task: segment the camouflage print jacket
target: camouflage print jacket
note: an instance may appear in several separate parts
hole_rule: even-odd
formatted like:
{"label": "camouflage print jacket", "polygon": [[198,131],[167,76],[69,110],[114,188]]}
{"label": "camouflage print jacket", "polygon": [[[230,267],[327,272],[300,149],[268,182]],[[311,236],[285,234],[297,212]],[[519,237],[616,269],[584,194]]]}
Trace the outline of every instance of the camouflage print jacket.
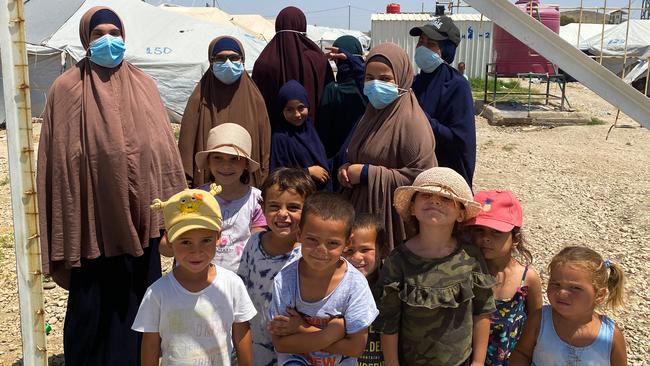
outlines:
{"label": "camouflage print jacket", "polygon": [[420,365],[433,366],[437,365],[452,366],[461,364],[471,356],[472,348],[473,316],[495,312],[495,304],[491,288],[496,281],[489,274],[484,260],[476,247],[469,245],[460,245],[455,252],[444,258],[432,259],[421,257],[408,250],[404,244],[394,249],[384,264],[376,288],[380,313],[374,323],[375,329],[379,332],[389,334],[399,333],[398,352],[401,366],[411,366]]}

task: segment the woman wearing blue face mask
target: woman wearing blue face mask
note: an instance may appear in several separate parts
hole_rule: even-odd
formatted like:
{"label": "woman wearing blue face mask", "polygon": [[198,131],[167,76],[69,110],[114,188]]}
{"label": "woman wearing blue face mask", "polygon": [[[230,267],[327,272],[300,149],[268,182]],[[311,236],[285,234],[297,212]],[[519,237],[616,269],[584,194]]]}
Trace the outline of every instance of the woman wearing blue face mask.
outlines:
{"label": "woman wearing blue face mask", "polygon": [[271,129],[265,103],[260,92],[245,70],[245,54],[241,43],[233,37],[224,36],[213,39],[208,48],[208,56],[210,66],[201,79],[189,99],[182,119],[179,140],[179,147],[186,175],[193,186],[197,187],[209,181],[208,171],[200,171],[194,160],[195,153],[208,149],[206,145],[209,132],[213,127],[225,123],[237,123],[248,131],[252,139],[251,159],[260,163],[260,168],[251,174],[253,186],[259,187],[268,174],[271,138]]}
{"label": "woman wearing blue face mask", "polygon": [[368,97],[369,103],[365,111],[352,135],[348,150],[348,163],[343,165],[338,171],[339,182],[345,187],[344,194],[351,200],[357,212],[366,212],[380,215],[385,221],[388,242],[391,249],[400,244],[406,237],[402,221],[393,207],[393,192],[397,187],[411,184],[419,173],[437,165],[434,152],[435,142],[431,128],[414,94],[410,89],[413,78],[413,71],[408,55],[397,44],[385,43],[374,47],[369,54],[365,70],[364,94]]}
{"label": "woman wearing blue face mask", "polygon": [[456,49],[461,39],[459,30],[450,18],[446,17],[435,18],[433,23],[411,29],[410,35],[419,37],[415,54],[415,62],[421,70],[414,80],[413,89],[432,127],[436,140],[436,155],[440,166],[452,168],[464,177],[471,187],[474,173],[476,156],[476,135],[473,100],[469,84],[462,74],[449,65],[454,61]]}
{"label": "woman wearing blue face mask", "polygon": [[165,199],[186,186],[181,162],[167,114],[154,81],[142,71],[123,59],[125,33],[124,24],[117,14],[107,7],[93,7],[84,14],[80,22],[79,33],[82,44],[88,55],[56,79],[49,90],[39,143],[37,174],[40,236],[44,272],[51,274],[56,283],[69,290],[63,337],[65,365],[139,365],[140,335],[131,329],[137,310],[148,286],[161,276],[159,249],[162,217],[150,209],[151,201],[158,196]]}

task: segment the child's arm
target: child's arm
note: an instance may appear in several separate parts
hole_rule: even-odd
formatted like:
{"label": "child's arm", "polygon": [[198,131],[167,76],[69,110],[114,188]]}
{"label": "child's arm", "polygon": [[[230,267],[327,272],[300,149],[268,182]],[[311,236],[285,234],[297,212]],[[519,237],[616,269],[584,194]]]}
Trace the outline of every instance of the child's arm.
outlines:
{"label": "child's arm", "polygon": [[160,343],[161,339],[159,333],[145,332],[143,334],[141,345],[141,366],[158,366],[161,351],[160,348]]}
{"label": "child's arm", "polygon": [[277,352],[298,354],[318,351],[324,349],[345,336],[345,326],[343,318],[337,318],[331,320],[325,328],[314,332],[304,333],[297,333],[285,336],[272,335],[273,344]]}
{"label": "child's arm", "polygon": [[237,355],[238,365],[241,366],[252,366],[252,339],[249,322],[245,321],[246,322],[233,323],[232,327],[233,343],[235,347]]}
{"label": "child's arm", "polygon": [[541,310],[543,302],[542,297],[542,287],[540,278],[537,272],[533,268],[529,266],[526,278],[526,283],[529,289],[528,294],[526,298],[526,306],[527,314],[532,314],[536,312]]}
{"label": "child's arm", "polygon": [[380,337],[381,341],[381,346],[384,359],[385,366],[399,366],[398,349],[398,333],[392,334],[381,333]]}
{"label": "child's arm", "polygon": [[530,314],[525,323],[523,328],[521,337],[511,355],[509,361],[509,366],[528,366],[532,363],[532,358],[538,335],[541,321],[541,310],[531,314]]}
{"label": "child's arm", "polygon": [[472,361],[471,365],[474,366],[484,365],[486,357],[490,326],[490,314],[481,314],[473,317],[472,351]]}
{"label": "child's arm", "polygon": [[367,342],[368,332],[368,327],[363,330],[352,334],[347,334],[341,339],[322,350],[332,354],[339,354],[352,357],[359,357],[363,354]]}
{"label": "child's arm", "polygon": [[613,339],[613,343],[610,358],[610,364],[613,366],[623,366],[627,365],[626,350],[626,346],[624,337],[617,325],[615,328]]}
{"label": "child's arm", "polygon": [[297,333],[311,333],[320,331],[320,328],[309,325],[299,313],[293,308],[287,308],[286,310],[288,315],[279,315],[275,317],[267,322],[267,330],[272,334],[280,336],[285,336]]}

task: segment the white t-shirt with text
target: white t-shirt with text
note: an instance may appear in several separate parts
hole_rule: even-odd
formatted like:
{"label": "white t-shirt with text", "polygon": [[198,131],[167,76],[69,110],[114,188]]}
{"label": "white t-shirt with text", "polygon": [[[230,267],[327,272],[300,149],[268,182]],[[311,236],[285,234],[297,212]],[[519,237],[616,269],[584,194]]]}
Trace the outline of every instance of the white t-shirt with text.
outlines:
{"label": "white t-shirt with text", "polygon": [[242,281],[235,273],[218,266],[214,282],[199,292],[191,292],[184,288],[175,278],[172,272],[162,277],[149,287],[144,296],[133,325],[132,329],[139,332],[157,332],[161,336],[162,366],[201,365],[230,365],[232,349],[232,324],[248,321],[254,317],[256,312]]}

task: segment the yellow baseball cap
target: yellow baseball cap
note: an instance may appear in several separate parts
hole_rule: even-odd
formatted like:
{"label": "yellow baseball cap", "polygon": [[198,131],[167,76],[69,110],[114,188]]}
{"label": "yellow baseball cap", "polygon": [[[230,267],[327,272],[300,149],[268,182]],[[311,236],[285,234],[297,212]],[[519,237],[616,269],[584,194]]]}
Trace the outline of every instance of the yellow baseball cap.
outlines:
{"label": "yellow baseball cap", "polygon": [[209,192],[199,189],[186,189],[174,195],[164,202],[159,199],[153,201],[151,208],[155,210],[163,210],[164,221],[169,243],[174,242],[180,235],[194,229],[206,229],[221,232],[222,218],[220,208],[218,202],[214,196],[221,192],[221,186],[212,183]]}

